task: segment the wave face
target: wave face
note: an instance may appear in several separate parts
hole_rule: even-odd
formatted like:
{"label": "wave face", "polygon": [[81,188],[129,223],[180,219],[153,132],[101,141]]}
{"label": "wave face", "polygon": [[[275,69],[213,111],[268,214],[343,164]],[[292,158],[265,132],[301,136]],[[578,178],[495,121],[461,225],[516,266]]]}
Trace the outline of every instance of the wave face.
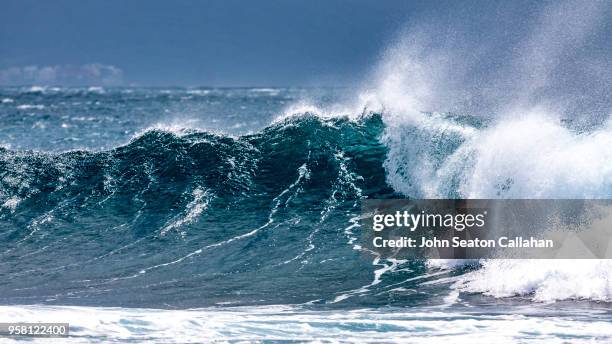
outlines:
{"label": "wave face", "polygon": [[[433,260],[426,262],[383,259],[359,246],[361,199],[369,198],[612,198],[611,142],[612,130],[607,117],[586,125],[539,113],[528,113],[521,117],[495,119],[461,115],[407,111],[400,108],[377,108],[368,102],[359,109],[339,109],[327,113],[315,107],[294,108],[261,130],[256,123],[243,135],[157,125],[141,130],[126,144],[116,144],[125,138],[127,130],[115,130],[106,144],[117,146],[111,149],[36,150],[0,148],[0,275],[0,303],[183,308],[232,305],[236,306],[304,304],[314,307],[348,307],[486,305],[489,297],[512,298],[514,302],[568,300],[611,301],[610,263],[599,261],[502,261],[474,262]],[[36,97],[73,97],[78,111],[95,108],[98,101],[127,102],[131,111],[166,91],[135,90],[137,101],[124,100],[126,90],[87,91],[61,90],[48,95],[37,89]],[[203,91],[201,95],[234,105],[238,93],[263,107],[276,97],[291,98],[292,90],[259,90]],[[10,90],[11,101],[4,104],[12,109],[31,101],[31,90]],[[48,117],[45,124],[56,129],[46,135],[62,135],[64,117]],[[178,90],[177,100],[193,91]],[[27,109],[40,117],[40,107]],[[132,128],[133,123],[119,124],[120,128]],[[12,118],[12,110],[1,113]],[[579,281],[592,280],[588,287]]]}
{"label": "wave face", "polygon": [[370,260],[365,259],[347,243],[355,238],[348,227],[362,197],[386,197],[394,192],[386,185],[383,165],[386,149],[378,140],[383,127],[380,115],[372,115],[353,122],[345,118],[323,120],[308,113],[269,127],[257,134],[235,137],[196,131],[173,132],[158,130],[147,131],[124,146],[104,152],[75,151],[57,154],[0,150],[0,218],[2,250],[2,275],[11,277],[2,282],[4,303],[40,302],[92,304],[200,306],[221,303],[294,303],[326,298],[340,290],[356,288],[368,280]]}

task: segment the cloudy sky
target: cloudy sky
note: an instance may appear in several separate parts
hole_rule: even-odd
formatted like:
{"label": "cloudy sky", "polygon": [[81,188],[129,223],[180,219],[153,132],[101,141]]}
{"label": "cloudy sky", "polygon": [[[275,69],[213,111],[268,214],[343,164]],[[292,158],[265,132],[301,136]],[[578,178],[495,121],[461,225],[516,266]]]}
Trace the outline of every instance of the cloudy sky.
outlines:
{"label": "cloudy sky", "polygon": [[199,1],[121,0],[95,1],[66,0],[46,1],[22,0],[0,0],[0,84],[72,84],[214,86],[349,86],[360,79],[378,63],[386,48],[392,45],[402,31],[412,27],[444,28],[429,38],[433,41],[447,41],[459,32],[471,46],[482,44],[492,51],[503,51],[520,39],[522,34],[530,30],[530,18],[539,18],[538,9],[543,2],[517,1],[494,2],[484,1],[318,0],[310,1],[284,0],[215,0]]}
{"label": "cloudy sky", "polygon": [[247,85],[342,84],[375,60],[377,55],[398,28],[403,24],[410,13],[422,7],[419,3],[392,0],[384,3],[373,1],[256,1],[226,0],[191,1],[81,1],[77,0],[41,1],[1,0],[0,23],[0,83],[96,83],[129,83],[147,85],[215,85],[224,86]]}

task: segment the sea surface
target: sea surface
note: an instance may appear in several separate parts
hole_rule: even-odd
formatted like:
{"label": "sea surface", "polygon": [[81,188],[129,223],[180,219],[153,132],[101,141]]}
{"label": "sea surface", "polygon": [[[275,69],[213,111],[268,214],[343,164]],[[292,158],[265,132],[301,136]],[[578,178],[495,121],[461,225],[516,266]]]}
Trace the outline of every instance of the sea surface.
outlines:
{"label": "sea surface", "polygon": [[352,98],[352,90],[335,88],[69,88],[30,86],[0,88],[0,322],[19,321],[70,322],[70,339],[39,339],[40,342],[168,342],[309,340],[385,342],[546,343],[612,342],[612,263],[605,260],[497,260],[481,261],[384,259],[361,246],[360,201],[371,198],[612,198],[612,123],[607,115],[587,123],[539,114],[501,118],[471,114],[403,111]]}

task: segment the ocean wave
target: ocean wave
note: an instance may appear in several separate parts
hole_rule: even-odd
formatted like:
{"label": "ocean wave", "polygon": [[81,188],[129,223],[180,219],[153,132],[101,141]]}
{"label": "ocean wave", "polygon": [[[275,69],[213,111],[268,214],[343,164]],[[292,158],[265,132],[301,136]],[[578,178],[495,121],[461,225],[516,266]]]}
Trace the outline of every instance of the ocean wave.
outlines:
{"label": "ocean wave", "polygon": [[[611,137],[608,123],[588,130],[578,130],[555,118],[532,115],[510,121],[436,113],[371,112],[366,107],[357,115],[324,115],[315,108],[280,118],[259,133],[237,136],[177,127],[158,126],[139,133],[127,144],[104,152],[74,151],[58,154],[0,149],[0,220],[3,226],[3,261],[0,268],[9,279],[4,301],[144,306],[158,306],[160,298],[173,305],[207,306],[229,302],[237,305],[303,303],[334,307],[341,305],[419,304],[425,292],[431,296],[425,303],[442,305],[457,302],[460,294],[483,294],[496,297],[526,296],[538,301],[573,299],[610,301],[607,264],[592,260],[579,267],[558,261],[427,262],[385,260],[359,246],[359,201],[364,198],[454,198],[477,197],[502,198],[606,198],[611,196],[607,145]],[[520,276],[524,270],[539,271],[532,276],[512,282],[497,275]],[[599,281],[587,290],[572,280],[586,277]],[[29,288],[33,283],[44,285],[44,293]],[[162,293],[167,286],[173,293]]]}
{"label": "ocean wave", "polygon": [[[159,295],[155,292],[134,299],[127,290],[187,282],[179,275],[188,276],[190,292],[179,286],[169,303],[180,303],[181,293],[204,293],[211,297],[201,299],[204,305],[228,299],[228,294],[220,292],[234,285],[236,302],[245,304],[280,302],[278,290],[283,289],[282,298],[309,301],[337,291],[336,283],[346,284],[347,291],[361,281],[346,281],[342,275],[328,276],[334,281],[327,290],[322,290],[302,273],[318,269],[320,261],[328,260],[330,269],[338,252],[346,252],[352,257],[361,254],[347,244],[346,221],[359,211],[358,200],[364,197],[387,197],[394,193],[386,184],[383,166],[385,149],[378,139],[382,130],[381,115],[372,114],[355,121],[347,118],[324,119],[306,113],[277,123],[256,134],[237,137],[194,130],[168,131],[157,129],[145,131],[123,146],[103,152],[73,151],[60,154],[0,149],[0,194],[3,254],[2,273],[14,277],[3,297],[5,301],[85,302],[94,301],[158,305]],[[277,276],[278,271],[290,271],[295,280],[288,280],[271,289],[267,286],[272,275]],[[32,278],[45,287],[45,293],[23,287],[31,284]],[[300,280],[306,287],[296,291],[294,282]],[[358,272],[367,279],[368,270]],[[102,297],[107,292],[119,297]],[[215,276],[229,276],[220,282]],[[276,248],[273,253],[267,248],[271,245]],[[58,280],[50,277],[62,273]]]}

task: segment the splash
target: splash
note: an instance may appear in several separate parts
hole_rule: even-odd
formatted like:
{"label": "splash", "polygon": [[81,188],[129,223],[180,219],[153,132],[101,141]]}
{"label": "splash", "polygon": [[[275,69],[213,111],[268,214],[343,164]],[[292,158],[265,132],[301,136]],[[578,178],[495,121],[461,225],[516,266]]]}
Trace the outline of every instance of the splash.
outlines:
{"label": "splash", "polygon": [[[402,32],[394,45],[385,52],[381,62],[354,101],[353,112],[366,111],[381,113],[385,126],[381,140],[388,149],[384,164],[387,182],[398,193],[411,198],[612,198],[612,120],[612,101],[609,95],[612,74],[605,48],[597,51],[610,11],[609,4],[594,1],[582,7],[571,0],[544,5],[530,18],[513,28],[523,37],[513,41],[499,35],[499,28],[491,27],[498,34],[474,43],[451,26],[446,32],[444,23],[420,23]],[[466,274],[455,287],[461,291],[482,293],[498,297],[529,295],[536,301],[585,298],[610,302],[610,263],[599,261],[564,262],[560,261],[518,261],[484,261],[478,271]],[[433,269],[462,267],[474,262],[433,261],[428,264]],[[509,45],[501,47],[493,41],[500,38]],[[584,280],[595,281],[587,287]]]}

